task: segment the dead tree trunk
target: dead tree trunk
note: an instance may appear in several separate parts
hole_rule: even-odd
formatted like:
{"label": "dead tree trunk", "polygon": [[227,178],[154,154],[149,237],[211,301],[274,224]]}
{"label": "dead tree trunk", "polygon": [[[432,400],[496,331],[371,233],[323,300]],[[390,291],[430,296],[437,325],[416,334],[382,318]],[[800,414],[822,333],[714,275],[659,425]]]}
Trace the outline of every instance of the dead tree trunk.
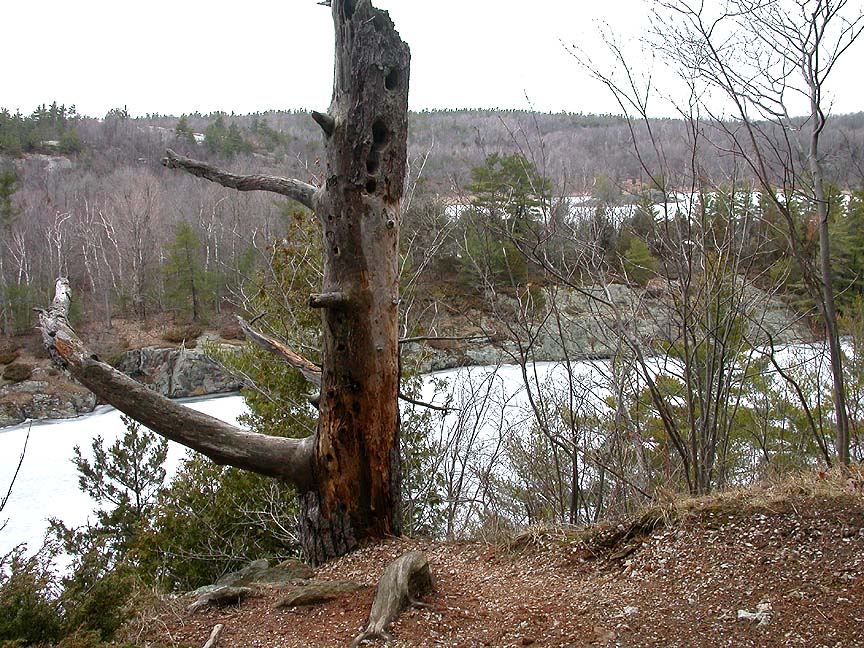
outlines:
{"label": "dead tree trunk", "polygon": [[39,315],[45,341],[54,358],[97,395],[155,431],[206,454],[217,461],[280,477],[294,484],[301,493],[301,536],[308,558],[317,564],[350,551],[363,541],[399,534],[400,468],[399,456],[398,267],[399,207],[403,189],[407,150],[407,103],[410,55],[387,13],[374,8],[369,0],[332,0],[332,11],[336,34],[336,55],[333,99],[328,114],[312,113],[326,137],[326,185],[317,189],[300,181],[266,176],[238,176],[168,151],[163,164],[240,191],[269,191],[288,196],[313,210],[321,223],[325,245],[323,292],[310,296],[310,307],[322,309],[322,368],[276,342],[259,335],[252,339],[282,356],[321,389],[315,401],[321,413],[316,436],[298,442],[248,433],[184,409],[135,384],[91,355],[67,324],[69,283],[61,279],[50,310]]}
{"label": "dead tree trunk", "polygon": [[318,562],[349,551],[363,538],[399,534],[398,351],[398,261],[399,209],[406,171],[409,52],[386,13],[374,9],[368,0],[332,2],[336,36],[335,86],[329,116],[315,115],[325,134],[327,159],[326,184],[315,205],[324,231],[325,260],[323,294],[311,297],[310,305],[323,310],[323,363],[316,465],[320,487],[305,494],[301,514],[301,538],[308,555]]}

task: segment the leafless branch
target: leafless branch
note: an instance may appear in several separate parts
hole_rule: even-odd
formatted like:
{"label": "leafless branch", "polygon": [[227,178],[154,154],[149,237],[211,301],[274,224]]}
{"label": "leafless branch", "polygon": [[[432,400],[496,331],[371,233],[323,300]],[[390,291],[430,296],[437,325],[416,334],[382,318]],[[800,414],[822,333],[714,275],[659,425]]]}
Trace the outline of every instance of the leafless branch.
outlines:
{"label": "leafless branch", "polygon": [[314,210],[315,197],[318,191],[315,187],[298,180],[265,175],[239,175],[230,173],[200,161],[182,156],[169,149],[161,162],[164,167],[175,169],[180,169],[193,175],[226,187],[235,189],[239,191],[263,191],[275,193],[291,198],[308,208]]}

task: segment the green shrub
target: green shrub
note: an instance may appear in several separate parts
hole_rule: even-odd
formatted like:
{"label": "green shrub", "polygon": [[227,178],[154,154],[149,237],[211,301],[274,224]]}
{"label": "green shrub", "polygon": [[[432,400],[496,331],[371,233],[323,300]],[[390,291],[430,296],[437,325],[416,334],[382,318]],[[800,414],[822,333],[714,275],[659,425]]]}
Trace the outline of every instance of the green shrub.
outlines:
{"label": "green shrub", "polygon": [[[70,639],[77,635],[81,641],[89,634],[104,641],[110,640],[123,623],[130,618],[132,610],[127,604],[133,593],[135,580],[131,569],[122,562],[114,565],[109,553],[96,542],[85,554],[77,556],[72,573],[62,580],[63,590],[59,600],[63,610],[64,632]],[[73,645],[87,646],[92,644],[78,643]]]}
{"label": "green shrub", "polygon": [[32,375],[33,367],[30,365],[22,363],[14,363],[9,365],[3,370],[3,379],[16,383],[29,379]]}
{"label": "green shrub", "polygon": [[21,545],[0,559],[0,645],[12,645],[16,642],[25,646],[37,644],[54,643],[62,634],[62,616],[57,600],[57,585],[50,567],[50,552],[42,551],[31,557],[25,556],[25,547]]}
{"label": "green shrub", "polygon": [[153,578],[169,590],[184,591],[212,583],[226,572],[240,568],[251,560],[261,558],[281,558],[300,555],[297,540],[294,536],[296,505],[294,490],[276,480],[239,469],[222,467],[199,455],[187,459],[170,486],[162,492],[148,525],[138,537],[133,551],[144,578]]}
{"label": "green shrub", "polygon": [[18,358],[19,354],[18,350],[7,349],[3,348],[5,349],[0,349],[0,364],[5,365],[11,364]]}

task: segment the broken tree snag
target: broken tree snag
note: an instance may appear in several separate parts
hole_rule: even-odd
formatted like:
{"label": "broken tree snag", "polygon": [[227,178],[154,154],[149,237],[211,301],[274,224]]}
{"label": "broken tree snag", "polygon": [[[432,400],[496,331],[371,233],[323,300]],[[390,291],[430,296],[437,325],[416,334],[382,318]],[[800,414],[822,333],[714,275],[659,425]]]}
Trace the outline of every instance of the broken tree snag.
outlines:
{"label": "broken tree snag", "polygon": [[330,293],[324,293],[311,296],[309,302],[310,307],[315,309],[332,308],[338,308],[347,305],[349,301],[348,297],[344,294],[340,292],[332,292]]}
{"label": "broken tree snag", "polygon": [[235,466],[288,481],[302,490],[314,487],[313,457],[314,439],[291,439],[251,433],[183,406],[153,391],[98,359],[81,341],[67,321],[72,290],[67,279],[61,278],[56,283],[55,296],[49,309],[38,314],[44,344],[55,363],[68,370],[77,380],[100,398],[159,434],[204,454],[218,463]]}
{"label": "broken tree snag", "polygon": [[162,165],[168,168],[183,170],[191,174],[223,186],[241,191],[265,191],[279,194],[295,200],[310,209],[314,209],[314,199],[318,190],[313,186],[297,180],[265,175],[237,175],[219,169],[203,162],[182,156],[168,149],[165,156],[161,161]]}
{"label": "broken tree snag", "polygon": [[423,605],[420,601],[420,597],[433,589],[434,585],[427,557],[421,552],[415,552],[405,554],[388,565],[380,580],[367,625],[364,631],[354,639],[351,645],[355,647],[365,640],[375,638],[393,639],[387,628],[406,607],[413,605]]}
{"label": "broken tree snag", "polygon": [[321,387],[321,368],[306,358],[298,354],[285,344],[251,327],[243,318],[238,316],[237,319],[240,327],[246,336],[255,344],[264,350],[278,356],[291,366],[298,370],[310,382],[317,387]]}
{"label": "broken tree snag", "polygon": [[321,486],[303,497],[301,507],[301,539],[309,559],[317,564],[351,550],[361,542],[400,534],[399,496],[398,327],[398,266],[399,208],[405,178],[407,142],[407,105],[410,54],[386,12],[374,8],[369,0],[332,0],[336,53],[333,97],[327,114],[333,119],[333,133],[325,139],[327,181],[316,201],[325,250],[322,295],[348,295],[348,303],[316,297],[312,305],[322,307],[322,379],[316,467]]}
{"label": "broken tree snag", "polygon": [[329,115],[315,111],[311,111],[311,115],[314,121],[320,126],[327,137],[330,137],[333,133],[335,129],[335,120]]}

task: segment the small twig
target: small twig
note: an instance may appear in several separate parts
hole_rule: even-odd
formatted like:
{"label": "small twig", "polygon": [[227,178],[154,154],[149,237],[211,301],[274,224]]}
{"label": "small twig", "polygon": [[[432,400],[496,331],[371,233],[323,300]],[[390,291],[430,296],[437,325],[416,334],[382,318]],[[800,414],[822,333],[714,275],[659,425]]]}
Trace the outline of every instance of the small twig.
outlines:
{"label": "small twig", "polygon": [[475,335],[471,336],[422,336],[403,338],[399,338],[399,344],[403,344],[427,341],[463,341],[484,340],[488,340],[491,338],[487,335]]}
{"label": "small twig", "polygon": [[[6,495],[0,501],[0,512],[2,512],[11,496],[12,490],[21,469],[29,440],[30,433],[32,426],[32,422],[28,427],[27,436],[26,434],[24,445],[20,454],[17,466],[8,487]],[[8,523],[8,519],[0,526],[0,530],[4,529]]]}
{"label": "small twig", "polygon": [[414,399],[400,392],[399,395],[399,399],[411,404],[446,413],[451,411],[454,409],[447,406],[442,406]]}

